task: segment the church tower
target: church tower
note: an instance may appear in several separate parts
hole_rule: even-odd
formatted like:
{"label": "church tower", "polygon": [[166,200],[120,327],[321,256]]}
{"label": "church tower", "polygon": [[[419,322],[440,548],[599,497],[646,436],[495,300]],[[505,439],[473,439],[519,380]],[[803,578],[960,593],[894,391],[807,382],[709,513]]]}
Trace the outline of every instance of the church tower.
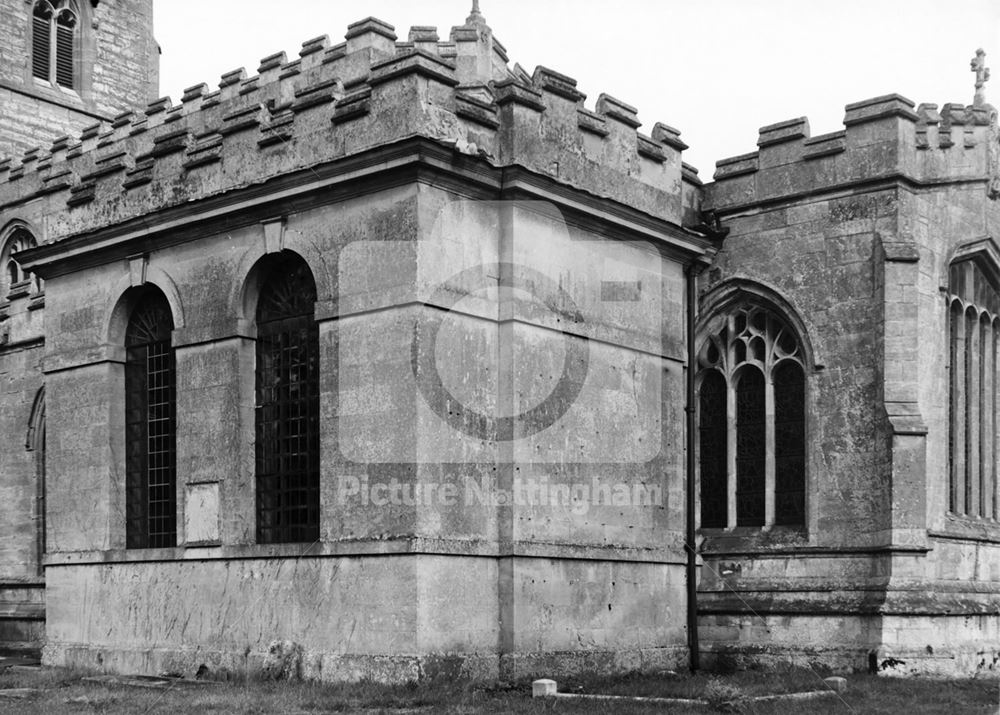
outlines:
{"label": "church tower", "polygon": [[19,159],[25,151],[37,146],[46,147],[59,136],[77,136],[84,127],[100,121],[110,122],[117,113],[143,106],[157,97],[159,80],[159,48],[153,36],[153,0],[0,0],[0,157]]}

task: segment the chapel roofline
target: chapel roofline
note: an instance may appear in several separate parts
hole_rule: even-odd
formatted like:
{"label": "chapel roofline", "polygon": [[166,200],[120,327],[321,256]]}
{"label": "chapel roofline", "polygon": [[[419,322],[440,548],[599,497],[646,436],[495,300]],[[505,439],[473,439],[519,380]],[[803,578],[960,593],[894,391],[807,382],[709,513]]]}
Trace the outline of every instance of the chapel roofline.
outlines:
{"label": "chapel roofline", "polygon": [[[0,159],[0,208],[43,195],[64,197],[68,212],[53,228],[48,240],[94,228],[95,222],[114,222],[159,209],[195,190],[200,196],[229,190],[318,162],[331,161],[414,133],[449,144],[458,152],[482,157],[498,165],[520,164],[596,194],[635,204],[652,214],[672,216],[678,224],[692,200],[681,197],[699,186],[695,169],[682,163],[680,132],[664,123],[655,123],[649,135],[642,134],[636,108],[608,94],[600,94],[591,110],[572,77],[539,65],[530,76],[519,65],[509,66],[507,53],[475,6],[465,24],[452,28],[447,42],[440,40],[434,26],[413,26],[404,42],[398,39],[393,26],[372,16],[348,25],[344,43],[331,44],[326,34],[305,41],[294,59],[281,52],[263,56],[254,76],[241,67],[223,74],[215,91],[202,82],[184,89],[179,104],[164,96],[142,110],[119,113],[110,123],[95,122],[76,138],[60,137],[50,147],[29,149],[19,160]],[[96,199],[119,195],[112,207]]]}

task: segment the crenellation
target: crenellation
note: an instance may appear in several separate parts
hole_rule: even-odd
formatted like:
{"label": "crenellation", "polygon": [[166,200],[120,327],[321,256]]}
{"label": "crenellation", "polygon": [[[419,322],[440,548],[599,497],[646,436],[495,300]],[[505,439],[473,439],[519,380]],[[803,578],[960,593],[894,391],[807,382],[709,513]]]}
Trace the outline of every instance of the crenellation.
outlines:
{"label": "crenellation", "polygon": [[596,112],[609,118],[617,121],[632,129],[636,129],[641,126],[642,122],[638,120],[637,113],[637,109],[630,105],[607,94],[602,93],[598,98],[596,106]]}
{"label": "crenellation", "polygon": [[838,154],[845,151],[845,144],[846,132],[843,130],[838,131],[812,137],[808,137],[803,140],[803,151],[802,158],[805,160],[810,160]]}
{"label": "crenellation", "polygon": [[302,43],[299,53],[303,71],[316,67],[323,63],[326,50],[329,48],[329,35],[323,35],[309,39]]}
{"label": "crenellation", "polygon": [[243,81],[240,86],[238,92],[239,96],[246,96],[257,91],[259,86],[259,76],[252,76]]}
{"label": "crenellation", "polygon": [[810,137],[809,125],[806,116],[793,119],[773,124],[760,128],[757,144],[761,148],[783,143],[802,140]]}
{"label": "crenellation", "polygon": [[444,41],[439,43],[438,44],[438,54],[444,59],[449,60],[447,59],[454,60],[458,57],[457,47],[455,43],[448,41]]}
{"label": "crenellation", "polygon": [[164,96],[148,104],[145,113],[147,117],[152,117],[163,112],[172,107],[172,99],[168,96]]}
{"label": "crenellation", "polygon": [[333,116],[331,120],[335,125],[369,114],[370,110],[372,90],[369,85],[354,86],[336,102]]}
{"label": "crenellation", "polygon": [[300,74],[302,69],[302,59],[300,58],[288,62],[281,67],[278,79],[283,82]]}
{"label": "crenellation", "polygon": [[216,91],[209,92],[203,95],[200,107],[197,107],[194,111],[199,110],[206,113],[208,110],[219,106],[221,99],[221,90],[214,90]]}
{"label": "crenellation", "polygon": [[296,90],[294,101],[291,106],[292,112],[299,112],[335,101],[344,95],[344,83],[338,78],[334,77],[312,85],[307,85]]}
{"label": "crenellation", "polygon": [[277,72],[287,61],[286,52],[282,51],[267,56],[261,59],[257,71],[263,81],[270,81],[277,77]]}
{"label": "crenellation", "polygon": [[369,64],[380,58],[388,57],[395,54],[395,42],[397,38],[392,25],[373,17],[369,17],[363,20],[350,24],[345,35],[347,43],[346,51],[348,56],[364,53],[370,60]]}
{"label": "crenellation", "polygon": [[680,153],[689,148],[687,144],[680,139],[681,134],[679,130],[671,126],[661,122],[657,122],[654,126],[651,135],[653,140],[669,146]]}
{"label": "crenellation", "polygon": [[585,101],[587,95],[576,88],[577,81],[569,76],[562,74],[543,66],[537,66],[532,77],[532,85],[538,89],[574,103],[581,104]]}
{"label": "crenellation", "polygon": [[189,111],[196,111],[199,105],[195,103],[203,99],[208,91],[208,87],[206,83],[198,83],[183,90],[181,99],[181,103],[190,107]]}
{"label": "crenellation", "polygon": [[408,42],[416,49],[434,53],[438,52],[439,35],[435,26],[413,26],[409,29],[408,36]]}
{"label": "crenellation", "polygon": [[[916,181],[936,181],[952,177],[969,177],[985,173],[988,160],[988,138],[996,120],[990,108],[947,103],[938,111],[937,104],[923,103],[918,106],[901,95],[890,94],[850,104],[845,107],[844,130],[810,138],[806,118],[798,118],[760,128],[758,151],[717,162],[715,176],[718,183],[710,189],[714,200],[726,205],[783,196],[792,191],[815,191],[864,178],[904,176]],[[752,174],[757,175],[752,183],[741,178],[738,185],[725,183]]]}
{"label": "crenellation", "polygon": [[247,77],[245,68],[241,67],[225,73],[221,76],[219,85],[220,97],[220,101],[224,102],[231,99],[239,93],[240,88]]}
{"label": "crenellation", "polygon": [[260,105],[255,104],[249,105],[244,104],[236,109],[222,115],[223,125],[217,130],[223,137],[257,127],[259,124],[259,117],[261,109]]}
{"label": "crenellation", "polygon": [[286,144],[292,139],[293,131],[293,124],[295,117],[290,104],[283,104],[274,107],[266,116],[265,120],[260,123],[260,136],[257,143],[259,148],[265,148],[277,144]]}
{"label": "crenellation", "polygon": [[489,129],[495,130],[500,127],[499,108],[495,103],[484,101],[478,97],[470,94],[457,94],[455,112],[458,117],[466,119]]}
{"label": "crenellation", "polygon": [[74,177],[72,172],[68,168],[64,167],[47,175],[43,180],[42,188],[39,193],[43,195],[51,193],[56,193],[70,188],[74,182]]}
{"label": "crenellation", "polygon": [[652,160],[658,163],[662,163],[666,161],[667,155],[662,146],[651,138],[641,134],[637,137],[638,142],[637,149],[639,155]]}
{"label": "crenellation", "polygon": [[[434,26],[412,26],[406,42],[396,42],[393,26],[370,17],[348,27],[346,42],[330,47],[327,35],[304,41],[299,57],[289,62],[284,51],[261,58],[258,74],[248,77],[244,67],[223,74],[214,92],[204,82],[187,87],[175,107],[168,96],[151,101],[142,112],[119,112],[109,126],[99,123],[86,126],[76,143],[66,137],[45,154],[44,167],[52,167],[39,189],[48,193],[65,192],[68,207],[82,207],[100,195],[102,184],[127,196],[143,185],[162,183],[165,190],[114,202],[114,211],[97,216],[79,216],[58,224],[67,231],[81,231],[95,222],[120,221],[154,204],[161,207],[186,195],[176,182],[178,176],[224,162],[228,155],[245,156],[245,152],[313,142],[313,150],[292,152],[283,162],[301,162],[300,155],[332,158],[364,149],[372,126],[366,122],[331,142],[327,134],[376,112],[379,117],[398,117],[378,124],[379,141],[388,140],[406,126],[463,150],[522,163],[541,172],[567,177],[595,175],[595,191],[615,197],[620,175],[634,175],[651,189],[672,191],[673,182],[699,183],[694,172],[683,168],[678,155],[687,148],[676,129],[657,123],[650,136],[640,135],[636,108],[610,95],[600,94],[594,111],[582,106],[586,97],[573,78],[540,65],[531,76],[518,65],[507,69],[506,51],[479,20],[452,29],[452,41],[442,43]],[[223,188],[265,178],[282,170],[279,164],[245,162],[204,176],[199,185]],[[4,181],[16,180],[38,169],[37,152],[13,170],[9,161]],[[547,159],[556,149],[572,153],[565,162]],[[427,105],[410,104],[417,96],[431,98]],[[571,126],[577,137],[567,143],[566,126]],[[554,139],[560,147],[537,149]],[[479,74],[462,79],[473,67]],[[256,129],[253,138],[242,135]]]}
{"label": "crenellation", "polygon": [[577,110],[578,114],[578,127],[584,131],[602,138],[607,136],[610,132],[607,126],[607,122],[604,116],[582,107]]}
{"label": "crenellation", "polygon": [[455,66],[435,55],[421,50],[415,50],[406,55],[394,57],[390,59],[376,63],[371,66],[368,82],[371,87],[410,74],[416,74],[452,87],[456,86],[460,83],[455,75]]}
{"label": "crenellation", "polygon": [[216,131],[210,131],[195,136],[186,153],[186,159],[182,165],[186,172],[198,167],[221,161],[221,154],[223,146],[223,135]]}
{"label": "crenellation", "polygon": [[494,84],[494,89],[496,96],[495,102],[502,107],[509,104],[513,104],[530,108],[538,112],[544,112],[546,108],[541,91],[529,85],[522,84],[512,79],[506,79]]}
{"label": "crenellation", "polygon": [[323,53],[323,57],[322,64],[330,64],[342,59],[346,56],[346,50],[347,46],[346,42],[332,46]]}

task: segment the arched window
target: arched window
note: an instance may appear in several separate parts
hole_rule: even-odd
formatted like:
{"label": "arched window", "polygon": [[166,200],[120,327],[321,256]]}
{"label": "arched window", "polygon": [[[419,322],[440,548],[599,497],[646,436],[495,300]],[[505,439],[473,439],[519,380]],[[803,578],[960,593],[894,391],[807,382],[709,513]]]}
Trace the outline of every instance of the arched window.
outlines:
{"label": "arched window", "polygon": [[954,263],[950,269],[948,302],[949,372],[948,511],[955,515],[997,519],[998,442],[996,433],[998,401],[997,353],[1000,336],[1000,288],[991,272],[986,272],[974,258]]}
{"label": "arched window", "polygon": [[715,328],[701,348],[699,359],[699,427],[698,454],[701,502],[701,524],[702,528],[769,527],[774,525],[801,527],[805,525],[805,375],[799,339],[787,323],[763,307],[752,305],[737,308],[713,321]]}
{"label": "arched window", "polygon": [[313,541],[319,537],[319,348],[317,325],[314,318],[316,287],[310,270],[302,259],[291,254],[282,254],[264,266],[256,313],[257,332],[255,381],[256,403],[255,411],[257,543],[279,543]]}
{"label": "arched window", "polygon": [[34,77],[68,89],[74,89],[76,85],[76,57],[78,53],[77,28],[79,24],[79,14],[75,5],[71,0],[36,0],[32,17],[32,72]]}
{"label": "arched window", "polygon": [[30,232],[22,226],[17,226],[9,235],[3,246],[0,256],[5,266],[5,272],[3,276],[3,295],[9,298],[27,294],[36,286],[33,276],[26,275],[16,258],[17,252],[36,246],[36,241]]}
{"label": "arched window", "polygon": [[125,398],[126,402],[126,539],[127,548],[147,548],[176,546],[175,362],[171,339],[173,324],[170,308],[163,294],[155,289],[150,289],[140,295],[131,315],[126,332]]}

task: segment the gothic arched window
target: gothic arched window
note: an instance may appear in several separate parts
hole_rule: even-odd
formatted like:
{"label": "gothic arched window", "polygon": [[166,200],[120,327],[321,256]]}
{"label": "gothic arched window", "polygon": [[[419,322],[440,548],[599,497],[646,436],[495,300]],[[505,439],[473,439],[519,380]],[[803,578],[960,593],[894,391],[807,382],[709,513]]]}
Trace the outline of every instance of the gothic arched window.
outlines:
{"label": "gothic arched window", "polygon": [[788,324],[761,306],[742,306],[714,320],[715,329],[702,346],[699,358],[699,426],[698,455],[701,501],[701,526],[707,528],[760,527],[776,525],[800,527],[805,525],[805,376],[802,351],[797,336]]}
{"label": "gothic arched window", "polygon": [[36,241],[30,232],[22,226],[17,226],[9,235],[0,252],[0,259],[4,264],[3,287],[3,295],[9,298],[27,294],[33,289],[39,289],[40,283],[36,286],[33,275],[25,273],[16,259],[17,252],[36,246]]}
{"label": "gothic arched window", "polygon": [[170,308],[163,294],[157,290],[151,289],[141,295],[132,311],[126,332],[125,396],[126,450],[126,548],[176,547],[176,476],[175,361],[171,340],[173,324]]}
{"label": "gothic arched window", "polygon": [[310,270],[302,259],[291,254],[283,254],[265,265],[256,311],[257,336],[255,382],[255,430],[257,543],[279,543],[313,541],[319,537],[319,351],[318,328],[314,318],[316,287]]}
{"label": "gothic arched window", "polygon": [[32,19],[32,73],[34,77],[68,89],[74,89],[76,85],[76,58],[78,54],[77,28],[79,24],[79,14],[74,3],[70,0],[37,0],[34,5]]}
{"label": "gothic arched window", "polygon": [[997,519],[999,511],[996,496],[998,473],[998,439],[996,434],[998,401],[997,353],[1000,336],[1000,293],[996,279],[985,271],[975,259],[968,259],[953,264],[950,269],[948,302],[949,334],[949,370],[948,511],[957,515]]}

